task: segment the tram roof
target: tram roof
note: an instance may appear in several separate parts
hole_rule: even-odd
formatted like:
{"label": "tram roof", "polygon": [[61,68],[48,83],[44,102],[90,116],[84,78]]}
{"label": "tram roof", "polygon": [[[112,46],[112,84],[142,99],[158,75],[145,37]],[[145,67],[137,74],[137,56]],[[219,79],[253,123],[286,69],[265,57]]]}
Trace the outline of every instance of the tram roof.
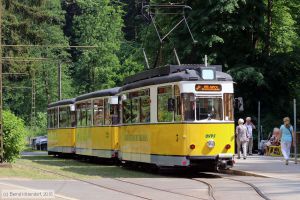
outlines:
{"label": "tram roof", "polygon": [[75,98],[75,102],[84,100],[94,98],[108,96],[113,96],[117,94],[119,92],[120,88],[121,87],[116,87],[114,88],[102,90],[97,91],[81,95]]}
{"label": "tram roof", "polygon": [[169,65],[167,66],[153,69],[145,71],[129,77],[125,79],[125,83],[121,90],[124,91],[136,88],[166,83],[172,82],[185,81],[203,81],[201,74],[201,69],[208,68],[213,68],[216,72],[216,79],[212,81],[232,81],[233,79],[229,74],[222,72],[222,66],[218,65],[211,65],[207,67],[203,65]]}
{"label": "tram roof", "polygon": [[71,99],[68,99],[62,100],[55,102],[49,104],[48,107],[49,108],[51,108],[59,106],[67,105],[74,104],[75,100],[75,98]]}

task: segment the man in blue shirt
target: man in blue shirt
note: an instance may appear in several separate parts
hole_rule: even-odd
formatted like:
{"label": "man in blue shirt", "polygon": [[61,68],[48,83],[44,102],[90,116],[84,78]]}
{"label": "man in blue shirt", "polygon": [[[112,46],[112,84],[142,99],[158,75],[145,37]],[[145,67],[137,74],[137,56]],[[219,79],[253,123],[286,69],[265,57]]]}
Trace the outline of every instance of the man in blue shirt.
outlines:
{"label": "man in blue shirt", "polygon": [[295,144],[295,133],[294,133],[292,125],[290,123],[290,119],[289,117],[285,117],[283,120],[284,124],[280,126],[280,131],[281,137],[280,135],[281,141],[281,150],[285,160],[285,164],[288,165],[288,163],[290,155],[290,152],[292,141],[294,146]]}

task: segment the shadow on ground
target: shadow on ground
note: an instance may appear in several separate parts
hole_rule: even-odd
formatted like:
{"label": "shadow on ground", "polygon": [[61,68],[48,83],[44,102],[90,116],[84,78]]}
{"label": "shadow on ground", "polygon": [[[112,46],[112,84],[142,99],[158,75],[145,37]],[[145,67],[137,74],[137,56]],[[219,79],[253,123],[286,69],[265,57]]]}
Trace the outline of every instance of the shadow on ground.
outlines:
{"label": "shadow on ground", "polygon": [[160,178],[164,177],[185,178],[221,178],[217,174],[205,173],[200,173],[193,170],[186,169],[180,168],[170,168],[158,169],[149,165],[140,166],[134,165],[124,166],[120,166],[115,163],[109,162],[106,160],[87,160],[67,158],[62,158],[51,156],[44,155],[46,156],[25,156],[20,159],[28,163],[32,163],[40,168],[44,168],[55,171],[59,173],[62,172],[71,173],[75,175],[92,177],[97,178],[97,177],[110,178]]}

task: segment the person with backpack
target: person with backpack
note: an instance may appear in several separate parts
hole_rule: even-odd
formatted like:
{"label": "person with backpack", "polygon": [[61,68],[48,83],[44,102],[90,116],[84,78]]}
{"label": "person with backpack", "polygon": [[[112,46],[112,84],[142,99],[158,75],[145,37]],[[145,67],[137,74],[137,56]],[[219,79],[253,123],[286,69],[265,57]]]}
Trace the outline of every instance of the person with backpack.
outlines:
{"label": "person with backpack", "polygon": [[293,130],[293,126],[290,123],[290,119],[289,117],[285,117],[283,120],[284,124],[282,126],[281,124],[280,130],[281,146],[281,150],[284,157],[285,163],[287,166],[289,161],[290,155],[290,153],[292,142],[294,146],[295,144],[295,134]]}

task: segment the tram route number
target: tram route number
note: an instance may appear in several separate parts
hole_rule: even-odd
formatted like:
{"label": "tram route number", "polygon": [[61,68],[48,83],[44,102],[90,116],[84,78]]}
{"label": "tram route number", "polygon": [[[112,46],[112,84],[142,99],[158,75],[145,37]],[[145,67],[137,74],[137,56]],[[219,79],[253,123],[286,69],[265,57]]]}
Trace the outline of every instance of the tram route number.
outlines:
{"label": "tram route number", "polygon": [[216,134],[206,134],[205,137],[207,139],[212,139],[216,137]]}

